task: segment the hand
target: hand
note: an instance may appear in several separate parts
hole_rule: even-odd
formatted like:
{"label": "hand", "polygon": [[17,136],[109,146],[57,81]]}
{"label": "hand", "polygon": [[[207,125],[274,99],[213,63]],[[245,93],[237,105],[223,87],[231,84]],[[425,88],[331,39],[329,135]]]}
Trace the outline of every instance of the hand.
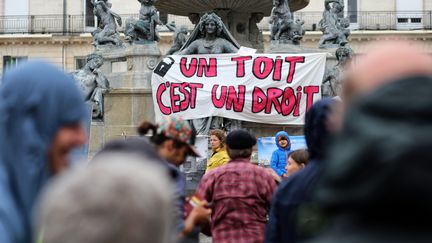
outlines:
{"label": "hand", "polygon": [[281,178],[273,169],[269,168],[267,168],[267,172],[274,178],[274,180],[278,182],[278,183],[281,182]]}
{"label": "hand", "polygon": [[193,208],[189,217],[192,217],[193,219],[194,224],[204,224],[209,222],[210,221],[210,217],[212,210],[207,206],[209,205],[207,201],[203,200],[198,205]]}
{"label": "hand", "polygon": [[189,234],[193,229],[196,225],[202,225],[210,222],[211,209],[208,208],[208,202],[204,200],[198,203],[198,205],[194,207],[185,221],[184,228],[182,234],[183,237]]}

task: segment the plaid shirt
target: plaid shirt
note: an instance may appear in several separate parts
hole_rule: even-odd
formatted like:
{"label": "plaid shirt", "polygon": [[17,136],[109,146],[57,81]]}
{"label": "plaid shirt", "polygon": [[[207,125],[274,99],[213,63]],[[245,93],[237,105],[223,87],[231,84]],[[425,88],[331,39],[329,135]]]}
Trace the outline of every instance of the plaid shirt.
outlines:
{"label": "plaid shirt", "polygon": [[249,160],[232,160],[227,164],[219,167],[205,174],[198,187],[196,194],[199,198],[203,198],[209,202],[213,202],[211,227],[213,242],[218,243],[232,242],[241,243],[260,243],[264,242],[264,237],[267,213],[271,204],[271,199],[276,186],[274,179],[264,168],[251,164]]}

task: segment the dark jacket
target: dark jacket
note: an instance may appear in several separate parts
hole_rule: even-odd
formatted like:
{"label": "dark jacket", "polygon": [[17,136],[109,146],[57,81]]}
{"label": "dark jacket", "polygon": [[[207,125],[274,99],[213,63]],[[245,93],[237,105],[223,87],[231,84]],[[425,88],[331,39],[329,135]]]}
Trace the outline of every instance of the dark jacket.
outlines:
{"label": "dark jacket", "polygon": [[[277,148],[272,154],[272,155],[270,163],[271,168],[280,176],[281,176],[286,173],[286,168],[285,170],[287,157],[290,151],[291,146],[288,133],[284,131],[280,131],[275,135],[275,140]],[[279,143],[278,142],[278,137],[283,136],[287,138],[289,143],[287,147],[285,148],[280,147]]]}
{"label": "dark jacket", "polygon": [[306,115],[305,126],[305,136],[311,160],[305,168],[292,175],[280,184],[273,198],[272,205],[269,217],[269,221],[266,228],[266,243],[292,243],[297,241],[307,233],[300,229],[300,222],[304,209],[299,207],[302,207],[310,201],[311,195],[321,171],[321,163],[324,156],[324,151],[329,138],[327,130],[325,126],[325,121],[331,110],[331,106],[337,101],[329,99],[324,99],[314,104]]}
{"label": "dark jacket", "polygon": [[56,68],[43,62],[29,62],[11,71],[6,72],[0,90],[0,202],[0,243],[13,243],[32,242],[31,226],[34,206],[41,190],[52,175],[48,165],[48,150],[58,130],[64,125],[81,122],[85,119],[87,110],[82,96],[74,80]]}
{"label": "dark jacket", "polygon": [[317,192],[317,198],[331,217],[333,224],[316,242],[385,242],[432,242],[430,230],[432,226],[432,162],[432,77],[412,77],[387,84],[365,97],[361,98],[352,106],[347,114],[343,131],[331,155]]}

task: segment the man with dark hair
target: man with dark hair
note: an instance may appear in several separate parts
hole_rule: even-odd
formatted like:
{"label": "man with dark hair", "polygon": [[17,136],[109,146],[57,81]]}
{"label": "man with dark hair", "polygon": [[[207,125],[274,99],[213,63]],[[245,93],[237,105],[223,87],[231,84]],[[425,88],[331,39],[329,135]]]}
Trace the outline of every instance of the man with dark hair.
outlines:
{"label": "man with dark hair", "polygon": [[226,140],[227,150],[230,160],[227,164],[219,167],[205,174],[200,183],[195,196],[206,201],[213,203],[213,207],[211,221],[211,225],[213,242],[263,242],[266,218],[270,205],[272,196],[276,186],[274,179],[265,169],[250,163],[253,147],[256,143],[256,138],[248,132],[244,130],[236,130],[228,134]]}
{"label": "man with dark hair", "polygon": [[186,194],[185,185],[186,187],[186,181],[185,177],[178,167],[186,161],[187,156],[199,157],[198,150],[194,147],[196,136],[195,132],[190,126],[188,122],[180,117],[174,117],[165,117],[155,125],[146,121],[142,122],[138,128],[138,133],[143,136],[151,132],[150,142],[155,146],[156,151],[160,157],[166,161],[165,165],[167,166],[169,171],[175,182],[176,186],[175,194],[177,199],[176,203],[179,222],[178,228],[182,242],[198,242],[198,235],[199,231],[197,226],[208,222],[209,217],[211,210],[206,207],[207,202],[201,202],[193,209],[188,217],[184,217],[184,205]]}

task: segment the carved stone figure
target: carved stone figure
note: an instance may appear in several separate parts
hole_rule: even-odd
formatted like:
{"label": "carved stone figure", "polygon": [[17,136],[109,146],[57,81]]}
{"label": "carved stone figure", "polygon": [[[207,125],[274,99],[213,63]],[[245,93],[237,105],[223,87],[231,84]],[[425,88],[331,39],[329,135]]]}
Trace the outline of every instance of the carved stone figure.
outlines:
{"label": "carved stone figure", "polygon": [[122,25],[122,21],[120,16],[112,11],[111,10],[112,3],[106,2],[109,0],[92,0],[94,14],[98,17],[100,21],[99,26],[92,34],[94,37],[94,45],[97,47],[109,44],[120,46],[121,42],[120,36],[117,30],[117,23],[120,27]]}
{"label": "carved stone figure", "polygon": [[336,58],[338,62],[333,68],[326,70],[323,81],[322,86],[322,97],[332,97],[341,95],[342,86],[341,81],[343,78],[343,73],[344,67],[348,61],[353,57],[353,51],[348,45],[344,45],[339,47],[336,51]]}
{"label": "carved stone figure", "polygon": [[184,44],[186,43],[187,39],[188,30],[187,26],[183,25],[178,29],[175,24],[175,22],[173,22],[171,23],[166,25],[166,26],[169,30],[174,31],[173,38],[173,43],[171,47],[166,54],[169,55],[171,55],[179,51]]}
{"label": "carved stone figure", "polygon": [[200,21],[185,44],[181,49],[181,54],[214,54],[229,53],[233,53],[237,52],[240,46],[225,26],[220,17],[213,13],[206,13],[201,17]]}
{"label": "carved stone figure", "polygon": [[99,69],[102,65],[104,61],[102,56],[98,54],[94,53],[87,56],[86,60],[86,64],[83,69],[73,72],[72,75],[77,82],[79,87],[81,90],[85,100],[91,104],[92,108],[92,118],[96,119],[103,117],[103,94],[109,90],[109,83],[107,79],[104,75]]}
{"label": "carved stone figure", "polygon": [[294,21],[293,16],[291,12],[288,4],[288,0],[274,0],[273,7],[270,18],[271,30],[271,40],[278,40],[287,41],[291,44],[298,45],[300,41],[305,33],[303,27],[304,21],[298,20]]}
{"label": "carved stone figure", "polygon": [[[225,26],[220,17],[213,13],[206,13],[201,18],[198,24],[185,44],[181,49],[180,54],[190,55],[191,54],[210,54],[233,53],[237,52],[240,46]],[[207,117],[209,118],[195,119],[191,122],[198,134],[208,134],[209,130],[215,128],[224,129],[230,131],[241,127],[241,121],[230,119],[224,119],[220,117]]]}
{"label": "carved stone figure", "polygon": [[344,8],[344,4],[342,0],[325,0],[325,10],[323,14],[323,19],[319,22],[319,26],[323,34],[319,42],[319,48],[335,48],[341,45],[348,43],[347,39],[350,33],[349,27],[349,20],[346,18],[340,18],[339,15],[343,12]]}
{"label": "carved stone figure", "polygon": [[139,19],[137,20],[132,18],[128,18],[125,30],[126,40],[129,42],[155,41],[159,41],[160,39],[158,33],[156,29],[156,25],[163,25],[159,17],[157,10],[154,6],[154,2],[157,0],[138,0],[141,4],[139,15]]}
{"label": "carved stone figure", "polygon": [[304,23],[304,21],[299,19],[296,19],[291,25],[287,32],[285,36],[286,36],[284,40],[288,40],[291,44],[298,45],[300,44],[300,42],[303,37],[305,33],[305,31],[303,27]]}

